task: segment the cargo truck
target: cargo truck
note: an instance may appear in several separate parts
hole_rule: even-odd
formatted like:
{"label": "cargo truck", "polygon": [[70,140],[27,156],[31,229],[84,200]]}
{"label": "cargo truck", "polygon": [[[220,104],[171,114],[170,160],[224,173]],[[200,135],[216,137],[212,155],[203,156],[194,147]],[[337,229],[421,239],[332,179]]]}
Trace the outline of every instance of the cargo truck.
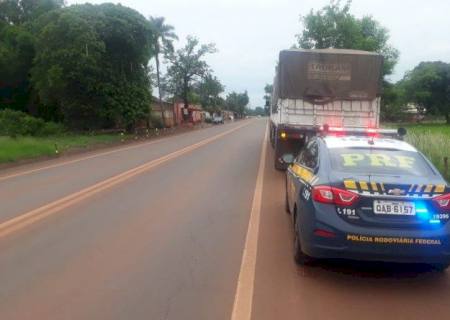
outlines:
{"label": "cargo truck", "polygon": [[270,140],[275,152],[275,169],[285,169],[287,165],[282,161],[282,155],[287,153],[297,154],[310,137],[314,136],[323,126],[358,129],[374,129],[379,127],[383,57],[376,53],[356,50],[338,49],[321,49],[313,50],[294,49],[280,51],[273,87],[270,115]]}

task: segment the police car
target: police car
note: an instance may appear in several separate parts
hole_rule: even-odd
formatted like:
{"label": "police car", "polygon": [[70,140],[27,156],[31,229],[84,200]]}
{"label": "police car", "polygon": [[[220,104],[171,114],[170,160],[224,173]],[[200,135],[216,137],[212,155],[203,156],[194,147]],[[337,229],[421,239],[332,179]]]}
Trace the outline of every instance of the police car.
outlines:
{"label": "police car", "polygon": [[408,143],[388,135],[386,130],[355,130],[334,128],[311,139],[297,156],[286,154],[281,158],[288,164],[286,184],[286,210],[291,214],[295,230],[294,257],[298,264],[308,263],[314,258],[339,258],[365,260],[431,264],[436,268],[442,270],[450,265],[450,187],[438,171],[427,158]]}

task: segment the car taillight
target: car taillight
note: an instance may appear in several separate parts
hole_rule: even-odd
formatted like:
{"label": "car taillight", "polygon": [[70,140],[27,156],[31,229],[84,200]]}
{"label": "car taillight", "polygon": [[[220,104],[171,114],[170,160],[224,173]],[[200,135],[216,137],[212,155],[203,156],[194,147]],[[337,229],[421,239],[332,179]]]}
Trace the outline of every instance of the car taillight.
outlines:
{"label": "car taillight", "polygon": [[450,209],[450,193],[442,195],[434,197],[433,196],[433,201],[439,208],[446,209]]}
{"label": "car taillight", "polygon": [[353,192],[333,187],[327,186],[317,186],[313,188],[313,200],[317,202],[329,204],[333,204],[341,206],[350,206],[357,202],[359,198],[359,195]]}
{"label": "car taillight", "polygon": [[313,188],[312,197],[313,195],[313,200],[317,202],[324,203],[333,204],[334,202],[334,196],[332,192],[331,187],[327,186],[318,186]]}

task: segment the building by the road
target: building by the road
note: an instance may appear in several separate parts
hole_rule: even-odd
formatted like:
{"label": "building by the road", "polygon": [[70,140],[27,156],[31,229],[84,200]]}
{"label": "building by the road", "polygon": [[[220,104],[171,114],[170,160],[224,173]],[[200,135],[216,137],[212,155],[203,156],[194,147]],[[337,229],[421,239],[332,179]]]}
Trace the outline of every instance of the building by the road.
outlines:
{"label": "building by the road", "polygon": [[[172,127],[175,125],[174,116],[174,104],[163,100],[160,105],[158,98],[152,96],[152,101],[150,115],[150,124],[155,127]],[[162,118],[161,105],[164,112],[164,124]]]}
{"label": "building by the road", "polygon": [[203,110],[201,106],[197,105],[189,104],[188,108],[184,108],[184,103],[182,102],[175,102],[174,107],[175,121],[176,125],[179,125],[187,122],[188,123],[192,123],[194,124],[202,122],[204,118],[203,114]]}
{"label": "building by the road", "polygon": [[157,127],[162,127],[163,123],[161,109],[161,105],[164,112],[164,127],[171,127],[180,125],[186,123],[191,123],[195,124],[204,121],[207,116],[200,105],[189,104],[187,109],[184,108],[184,103],[180,101],[174,103],[168,102],[163,100],[161,104],[159,103],[159,99],[155,97],[152,97],[152,102],[150,116],[150,121],[152,126]]}

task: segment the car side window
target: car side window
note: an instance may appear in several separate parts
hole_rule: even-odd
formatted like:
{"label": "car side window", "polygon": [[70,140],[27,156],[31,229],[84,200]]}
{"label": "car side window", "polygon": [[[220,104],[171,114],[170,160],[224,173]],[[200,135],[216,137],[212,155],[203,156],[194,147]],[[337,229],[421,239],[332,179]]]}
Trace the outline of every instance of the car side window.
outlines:
{"label": "car side window", "polygon": [[306,149],[301,152],[298,159],[300,164],[306,167],[311,169],[315,169],[317,167],[318,163],[318,147],[317,142],[313,141],[311,141],[306,147]]}

